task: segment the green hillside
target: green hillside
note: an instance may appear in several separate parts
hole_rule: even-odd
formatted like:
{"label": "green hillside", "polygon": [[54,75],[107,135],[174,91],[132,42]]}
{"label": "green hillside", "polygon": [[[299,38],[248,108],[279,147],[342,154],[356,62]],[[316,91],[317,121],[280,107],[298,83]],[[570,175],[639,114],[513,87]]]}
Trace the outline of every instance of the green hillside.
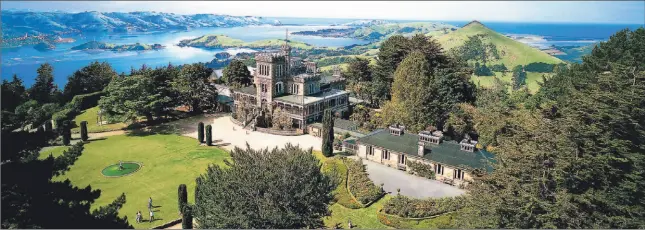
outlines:
{"label": "green hillside", "polygon": [[[272,39],[262,40],[250,42],[245,42],[239,39],[229,37],[225,35],[205,35],[197,38],[184,40],[180,41],[179,46],[183,46],[203,48],[278,48],[284,43],[284,39]],[[310,49],[314,48],[314,46],[303,42],[290,40],[288,43],[292,48],[305,49]]]}
{"label": "green hillside", "polygon": [[518,65],[524,65],[535,62],[542,62],[552,64],[562,63],[561,60],[535,48],[514,40],[492,30],[477,21],[474,21],[463,27],[447,34],[437,37],[438,42],[443,46],[444,50],[448,51],[454,48],[459,47],[471,36],[482,35],[483,42],[488,44],[492,43],[496,46],[500,57],[500,60],[491,61],[490,64],[498,64],[502,63],[509,68]]}

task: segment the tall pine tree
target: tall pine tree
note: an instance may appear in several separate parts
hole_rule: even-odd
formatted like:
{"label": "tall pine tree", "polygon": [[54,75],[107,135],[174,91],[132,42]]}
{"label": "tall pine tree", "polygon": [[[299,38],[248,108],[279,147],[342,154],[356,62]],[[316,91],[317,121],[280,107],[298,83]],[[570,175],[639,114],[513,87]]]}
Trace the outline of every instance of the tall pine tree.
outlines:
{"label": "tall pine tree", "polygon": [[333,129],[334,123],[334,119],[332,113],[330,109],[328,109],[324,111],[323,120],[323,125],[321,133],[322,137],[322,151],[323,155],[329,157],[333,155],[334,127]]}

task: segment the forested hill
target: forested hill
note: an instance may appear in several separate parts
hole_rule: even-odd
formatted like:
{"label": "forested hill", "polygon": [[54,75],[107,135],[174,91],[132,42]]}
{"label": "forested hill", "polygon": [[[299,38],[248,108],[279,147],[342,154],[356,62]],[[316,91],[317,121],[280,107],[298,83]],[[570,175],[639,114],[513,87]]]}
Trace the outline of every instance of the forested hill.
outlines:
{"label": "forested hill", "polygon": [[[516,41],[490,29],[478,21],[474,21],[452,32],[438,37],[437,39],[444,49],[447,51],[463,46],[469,38],[476,36],[480,38],[483,45],[487,46],[487,57],[486,64],[503,64],[511,69],[514,66],[540,62],[552,64],[562,63],[561,60],[535,48],[529,46],[523,43]],[[495,58],[491,49],[494,44],[498,58]]]}

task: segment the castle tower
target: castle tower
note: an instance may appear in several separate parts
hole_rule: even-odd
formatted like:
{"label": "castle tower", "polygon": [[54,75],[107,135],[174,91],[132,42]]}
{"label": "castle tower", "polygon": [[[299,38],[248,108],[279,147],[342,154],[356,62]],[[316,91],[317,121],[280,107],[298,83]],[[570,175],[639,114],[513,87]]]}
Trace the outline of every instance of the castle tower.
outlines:
{"label": "castle tower", "polygon": [[281,47],[281,52],[283,56],[284,54],[285,60],[286,72],[287,74],[290,73],[290,66],[291,62],[290,58],[291,48],[289,44],[288,43],[288,37],[289,33],[287,28],[286,30],[285,35],[285,42]]}
{"label": "castle tower", "polygon": [[254,77],[254,84],[256,85],[258,106],[266,106],[271,103],[273,98],[282,94],[285,93],[285,89],[287,78],[287,67],[284,56],[280,53],[260,53],[255,56],[256,64],[256,69]]}

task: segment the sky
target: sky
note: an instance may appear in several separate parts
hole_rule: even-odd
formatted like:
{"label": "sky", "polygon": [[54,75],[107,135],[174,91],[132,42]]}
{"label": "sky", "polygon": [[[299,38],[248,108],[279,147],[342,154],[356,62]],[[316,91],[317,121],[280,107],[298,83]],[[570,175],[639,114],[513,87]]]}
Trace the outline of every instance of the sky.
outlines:
{"label": "sky", "polygon": [[645,24],[645,1],[455,1],[451,2],[435,1],[372,1],[249,1],[184,1],[180,2],[166,1],[155,2],[147,1],[41,1],[34,2],[17,1],[1,1],[1,9],[30,9],[36,11],[51,11],[56,10],[72,12],[92,11],[113,12],[152,11],[182,14],[210,13],[240,16],[289,17],[326,18],[373,19],[426,20],[449,21],[467,21],[471,20],[490,21],[541,22],[609,23],[624,24]]}

